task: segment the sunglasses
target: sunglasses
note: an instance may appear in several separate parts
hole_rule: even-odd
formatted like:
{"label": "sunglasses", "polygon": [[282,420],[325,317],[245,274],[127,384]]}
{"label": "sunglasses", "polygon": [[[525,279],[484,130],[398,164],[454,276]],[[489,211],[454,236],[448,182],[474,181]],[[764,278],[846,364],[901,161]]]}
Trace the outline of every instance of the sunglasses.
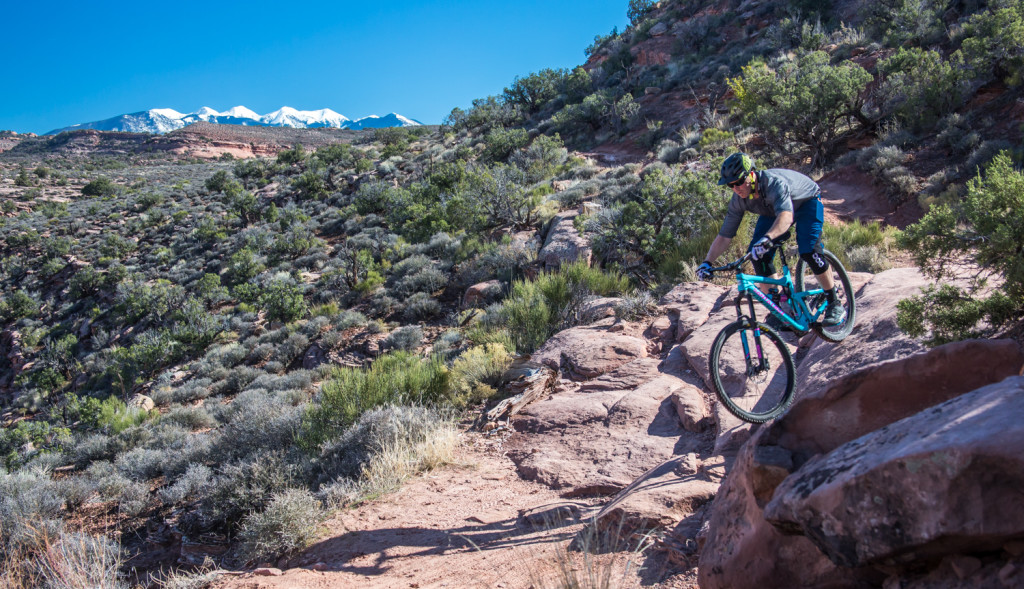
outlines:
{"label": "sunglasses", "polygon": [[746,177],[742,178],[742,179],[727,183],[727,187],[732,188],[734,188],[743,185],[746,181]]}

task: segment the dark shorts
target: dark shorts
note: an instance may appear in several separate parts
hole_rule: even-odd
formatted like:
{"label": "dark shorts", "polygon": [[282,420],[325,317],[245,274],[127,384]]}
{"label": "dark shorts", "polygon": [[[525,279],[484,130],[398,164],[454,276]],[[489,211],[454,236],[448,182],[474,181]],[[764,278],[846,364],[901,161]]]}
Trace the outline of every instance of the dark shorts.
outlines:
{"label": "dark shorts", "polygon": [[[823,206],[819,196],[802,202],[794,212],[794,223],[799,254],[809,254],[813,252],[820,241],[824,221]],[[752,245],[764,236],[774,223],[776,217],[760,215],[755,225],[752,239],[748,247],[748,252]],[[770,268],[774,260],[774,250],[770,256],[763,258],[765,268]],[[758,268],[759,263],[754,265],[760,275],[763,268]]]}

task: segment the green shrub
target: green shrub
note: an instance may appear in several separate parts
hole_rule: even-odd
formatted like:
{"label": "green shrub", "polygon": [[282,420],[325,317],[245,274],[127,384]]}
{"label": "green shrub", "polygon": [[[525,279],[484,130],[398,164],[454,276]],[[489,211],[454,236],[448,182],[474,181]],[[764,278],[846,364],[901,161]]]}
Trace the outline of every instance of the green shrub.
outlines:
{"label": "green shrub", "polygon": [[898,230],[890,227],[884,227],[877,221],[866,223],[856,220],[845,223],[827,223],[823,226],[822,241],[825,248],[834,253],[848,271],[861,271],[876,272],[886,269],[886,257],[894,246],[899,234]]}
{"label": "green shrub", "polygon": [[307,159],[308,155],[302,144],[296,144],[293,148],[284,150],[279,152],[276,159],[278,164],[291,165],[304,162]]}
{"label": "green shrub", "polygon": [[792,142],[804,145],[808,148],[812,157],[812,167],[827,161],[847,134],[857,128],[857,119],[862,107],[862,91],[873,78],[865,69],[849,61],[834,66],[829,63],[829,55],[818,50],[780,64],[773,69],[760,60],[743,67],[741,76],[727,81],[735,94],[735,106],[746,124],[754,126],[763,132],[771,147],[785,153],[789,152],[788,144]]}
{"label": "green shrub", "polygon": [[510,128],[521,122],[522,116],[520,111],[515,104],[501,100],[493,95],[485,98],[473,99],[471,108],[466,112],[457,107],[453,109],[443,123],[444,127],[449,127],[456,131],[467,131],[484,134],[488,133],[493,128],[501,127]]}
{"label": "green shrub", "polygon": [[540,275],[534,281],[518,280],[513,283],[511,293],[502,305],[501,313],[518,353],[528,353],[534,351],[555,332],[579,323],[583,319],[581,315],[582,305],[589,296],[611,296],[626,292],[629,286],[629,280],[614,272],[605,272],[597,268],[590,268],[586,262],[582,261],[562,266],[557,272],[547,272]]}
{"label": "green shrub", "polygon": [[722,130],[715,127],[710,127],[704,130],[698,143],[699,148],[703,151],[714,150],[728,147],[736,141],[733,133],[728,131]]}
{"label": "green shrub", "polygon": [[314,152],[313,157],[322,164],[328,166],[339,165],[345,167],[351,167],[354,163],[355,155],[350,144],[337,143],[321,147]]}
{"label": "green shrub", "polygon": [[[593,247],[606,261],[618,264],[625,271],[645,281],[652,280],[652,270],[674,258],[680,244],[705,236],[712,225],[716,232],[727,203],[714,184],[716,179],[711,172],[685,172],[674,175],[662,166],[650,166],[645,172],[640,186],[625,192],[620,200],[607,202],[605,207],[591,218],[584,221],[584,226],[594,232]],[[706,250],[695,255],[704,256]]]}
{"label": "green shrub", "polygon": [[269,320],[288,322],[294,321],[304,316],[308,311],[300,285],[281,280],[274,280],[259,296],[259,304],[261,308],[265,309]]}
{"label": "green shrub", "polygon": [[984,83],[995,78],[1002,78],[1011,86],[1019,85],[1022,81],[1021,73],[1024,68],[1024,6],[1019,2],[1010,2],[1006,8],[994,8],[972,16],[963,28],[964,38],[960,51],[965,61],[971,68],[976,79]]}
{"label": "green shrub", "polygon": [[173,323],[171,334],[174,339],[199,351],[204,350],[224,329],[222,322],[208,312],[204,304],[197,299],[189,296],[172,315]]}
{"label": "green shrub", "polygon": [[301,489],[289,489],[273,496],[266,510],[248,516],[242,523],[238,537],[242,544],[241,553],[250,560],[263,561],[275,559],[282,555],[291,553],[308,545],[316,538],[320,524],[327,516],[319,502],[308,491]]}
{"label": "green shrub", "polygon": [[898,118],[914,129],[919,130],[932,126],[942,117],[961,105],[966,90],[961,77],[961,69],[955,64],[943,60],[939,52],[917,48],[901,48],[897,53],[881,61],[877,66],[884,80],[879,89],[886,102],[884,109],[895,113]]}
{"label": "green shrub", "polygon": [[498,343],[488,343],[488,344],[471,347],[458,357],[452,364],[450,375],[451,385],[455,395],[453,401],[458,407],[487,399],[496,393],[495,387],[504,371],[511,365],[512,357],[504,346]]}
{"label": "green shrub", "polygon": [[945,30],[942,17],[948,6],[947,2],[936,0],[882,0],[863,4],[862,12],[868,26],[885,39],[886,43],[892,46],[909,45],[927,45],[939,39]]}
{"label": "green shrub", "polygon": [[237,284],[243,283],[255,277],[264,271],[265,267],[258,257],[255,251],[247,247],[243,247],[232,255],[228,261],[228,275],[232,283]]}
{"label": "green shrub", "polygon": [[116,396],[110,396],[102,400],[92,397],[81,399],[70,392],[66,398],[66,410],[69,416],[74,416],[86,426],[111,435],[119,434],[129,428],[139,425],[158,413],[150,412],[134,407],[129,407]]}
{"label": "green shrub", "polygon": [[510,156],[509,161],[525,173],[527,182],[538,182],[554,175],[557,169],[565,164],[569,158],[568,153],[559,135],[555,134],[553,137],[545,135],[538,136],[530,145],[525,148],[515,152]]}
{"label": "green shrub", "polygon": [[39,311],[39,304],[33,297],[23,290],[19,289],[11,294],[0,299],[0,316],[5,321],[14,321],[21,318],[34,317]]}
{"label": "green shrub", "polygon": [[627,16],[632,26],[637,26],[658,3],[653,0],[629,0],[627,11]]}
{"label": "green shrub", "polygon": [[165,279],[158,279],[151,284],[137,280],[123,282],[117,286],[116,295],[116,300],[123,314],[122,318],[126,323],[137,322],[143,318],[148,317],[159,323],[172,316],[185,299],[186,295],[184,289],[179,286],[172,284]]}
{"label": "green shrub", "polygon": [[105,238],[103,243],[99,249],[101,255],[108,258],[121,259],[137,249],[137,244],[133,241],[127,239],[116,233],[109,233]]}
{"label": "green shrub", "polygon": [[322,199],[326,197],[328,193],[328,189],[327,182],[322,172],[315,170],[307,170],[292,181],[292,187],[301,199]]}
{"label": "green shrub", "polygon": [[356,421],[361,414],[370,409],[388,404],[418,403],[436,403],[446,399],[449,391],[448,370],[439,358],[423,360],[412,354],[400,351],[383,355],[374,362],[369,369],[333,368],[323,385],[318,399],[307,409],[302,422],[300,444],[310,450],[316,449],[323,443],[335,437]]}
{"label": "green shrub", "polygon": [[224,192],[228,186],[233,181],[230,175],[225,170],[220,170],[205,181],[205,186],[209,192]]}
{"label": "green shrub", "polygon": [[265,178],[268,171],[268,167],[265,161],[257,158],[243,160],[236,163],[233,169],[233,174],[242,181],[244,185],[249,186]]}
{"label": "green shrub", "polygon": [[[1024,173],[1016,169],[1009,155],[1001,151],[978,177],[968,182],[966,197],[958,204],[933,206],[921,220],[904,231],[901,244],[913,253],[915,262],[925,274],[938,280],[950,279],[965,255],[971,257],[981,270],[977,281],[965,288],[948,284],[900,302],[898,315],[899,324],[908,334],[919,336],[931,332],[928,343],[935,344],[966,338],[984,331],[976,326],[984,318],[990,331],[1020,318],[1024,309],[1024,256],[1020,256],[1020,244],[1024,242]],[[986,276],[999,276],[1002,281],[989,296],[980,296]]]}
{"label": "green shrub", "polygon": [[479,172],[470,190],[471,196],[477,207],[485,213],[488,223],[493,226],[512,225],[523,227],[536,223],[538,219],[538,209],[542,200],[541,196],[528,192],[523,185],[525,180],[524,173],[517,168],[503,164],[499,164]]}
{"label": "green shrub", "polygon": [[140,334],[130,346],[106,348],[105,353],[113,362],[107,371],[111,386],[116,388],[126,394],[133,386],[142,382],[151,376],[155,371],[176,361],[183,350],[181,344],[174,340],[167,330],[151,330]]}
{"label": "green shrub", "polygon": [[82,189],[82,194],[86,196],[113,196],[117,194],[118,190],[118,186],[107,177],[101,176],[84,185]]}
{"label": "green shrub", "polygon": [[[11,426],[0,429],[0,458],[7,468],[14,468],[21,465],[23,456],[19,456],[19,452],[26,444],[30,444],[36,449],[42,452],[60,451],[71,444],[72,440],[70,430],[42,420],[22,420]],[[0,507],[0,526],[2,522],[2,507]],[[0,537],[4,533],[0,528]]]}
{"label": "green shrub", "polygon": [[224,227],[220,226],[217,220],[209,216],[204,216],[197,221],[192,234],[200,241],[207,243],[214,243],[227,239],[228,234]]}
{"label": "green shrub", "polygon": [[524,78],[516,77],[511,85],[504,89],[503,96],[506,103],[512,104],[522,109],[526,114],[532,114],[540,111],[551,101],[556,98],[565,86],[570,75],[569,70],[547,68],[530,74]]}
{"label": "green shrub", "polygon": [[15,186],[22,187],[28,187],[34,185],[33,181],[25,168],[21,168],[15,178],[14,182]]}
{"label": "green shrub", "polygon": [[485,160],[496,162],[507,161],[510,155],[529,143],[529,133],[524,129],[519,128],[507,129],[498,127],[493,129],[484,137],[485,149],[482,156]]}

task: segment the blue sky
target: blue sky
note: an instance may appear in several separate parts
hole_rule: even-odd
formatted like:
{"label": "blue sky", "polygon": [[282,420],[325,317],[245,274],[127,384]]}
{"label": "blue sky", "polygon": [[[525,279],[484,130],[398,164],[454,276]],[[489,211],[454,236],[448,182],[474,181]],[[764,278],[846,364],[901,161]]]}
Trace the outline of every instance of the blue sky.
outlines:
{"label": "blue sky", "polygon": [[56,128],[153,108],[170,108],[187,113],[206,106],[222,111],[241,104],[263,115],[286,105],[302,110],[330,108],[350,118],[394,112],[431,124],[439,123],[455,107],[468,107],[473,99],[499,93],[515,78],[545,68],[573,67],[585,61],[584,49],[599,35],[627,26],[627,0],[560,1],[556,0],[468,1],[461,0],[293,2],[210,3],[206,2],[42,2],[9,2],[3,12],[7,26],[0,38],[0,63],[8,86],[0,94],[0,130],[43,133]]}

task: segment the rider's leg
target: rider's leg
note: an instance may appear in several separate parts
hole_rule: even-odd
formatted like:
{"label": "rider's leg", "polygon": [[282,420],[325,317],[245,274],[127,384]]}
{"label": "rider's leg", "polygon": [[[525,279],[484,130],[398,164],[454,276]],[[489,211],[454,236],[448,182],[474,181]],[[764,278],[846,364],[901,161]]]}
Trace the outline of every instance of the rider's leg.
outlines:
{"label": "rider's leg", "polygon": [[818,252],[823,224],[823,207],[818,197],[809,201],[804,201],[794,215],[797,228],[797,241],[801,258],[808,264],[826,295],[828,303],[828,307],[821,322],[826,325],[834,325],[842,322],[846,316],[846,311],[836,304],[837,298],[834,281],[828,261]]}
{"label": "rider's leg", "polygon": [[828,292],[834,288],[834,282],[828,262],[824,257],[816,253],[820,241],[824,221],[823,207],[819,197],[808,201],[804,201],[794,213],[794,219],[796,227],[798,249],[801,257],[812,270],[819,285]]}
{"label": "rider's leg", "polygon": [[831,271],[826,271],[821,274],[815,274],[815,276],[822,288],[827,291],[832,291],[834,288],[834,281]]}

